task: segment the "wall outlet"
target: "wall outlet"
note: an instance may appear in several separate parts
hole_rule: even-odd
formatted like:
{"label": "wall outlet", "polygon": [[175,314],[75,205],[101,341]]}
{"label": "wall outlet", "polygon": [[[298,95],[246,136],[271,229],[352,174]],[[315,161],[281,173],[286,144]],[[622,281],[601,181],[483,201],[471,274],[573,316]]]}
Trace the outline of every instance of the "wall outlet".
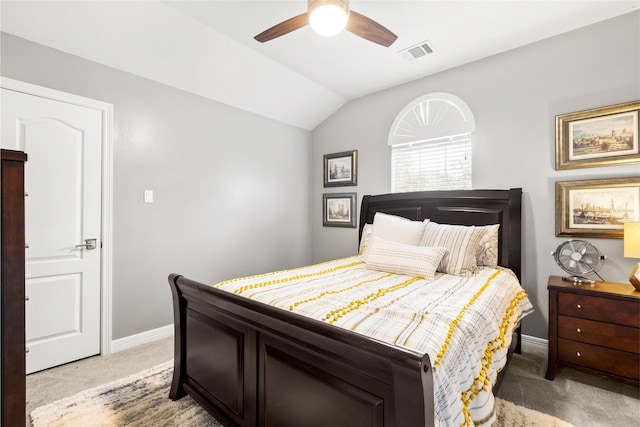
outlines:
{"label": "wall outlet", "polygon": [[144,203],[153,203],[154,199],[154,197],[153,190],[144,190]]}

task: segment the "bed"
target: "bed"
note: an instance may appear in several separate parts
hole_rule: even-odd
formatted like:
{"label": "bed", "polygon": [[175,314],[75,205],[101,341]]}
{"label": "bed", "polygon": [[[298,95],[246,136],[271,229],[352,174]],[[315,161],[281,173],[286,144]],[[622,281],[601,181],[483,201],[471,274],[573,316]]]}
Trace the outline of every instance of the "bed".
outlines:
{"label": "bed", "polygon": [[[520,351],[521,334],[519,324],[509,328],[508,336],[500,336],[505,361],[490,367],[496,371],[492,378],[469,378],[474,395],[463,397],[463,415],[441,416],[441,379],[434,390],[434,373],[445,372],[438,364],[441,354],[418,351],[415,347],[396,344],[334,325],[332,321],[312,318],[296,313],[289,301],[289,310],[240,295],[244,291],[306,275],[293,270],[231,280],[213,285],[202,284],[176,274],[168,276],[174,303],[175,348],[174,371],[169,398],[176,400],[188,394],[225,426],[372,426],[401,427],[473,424],[468,407],[474,405],[474,397],[487,400],[484,419],[474,421],[480,425],[493,419],[491,386],[498,387],[512,353]],[[360,241],[378,212],[401,217],[417,222],[428,219],[427,223],[484,226],[499,224],[497,262],[501,268],[481,270],[487,278],[483,290],[495,277],[516,276],[519,287],[521,264],[521,189],[418,192],[364,196],[360,212]],[[347,265],[362,269],[361,254],[350,259],[336,260],[310,267],[333,272]],[[451,322],[446,341],[455,338],[456,320]],[[521,287],[519,302],[528,301]],[[491,365],[491,353],[481,358]],[[359,303],[346,311],[360,311]],[[460,312],[468,309],[475,296]],[[439,416],[435,417],[436,400]],[[397,284],[387,288],[399,289]],[[517,320],[525,314],[526,306]]]}

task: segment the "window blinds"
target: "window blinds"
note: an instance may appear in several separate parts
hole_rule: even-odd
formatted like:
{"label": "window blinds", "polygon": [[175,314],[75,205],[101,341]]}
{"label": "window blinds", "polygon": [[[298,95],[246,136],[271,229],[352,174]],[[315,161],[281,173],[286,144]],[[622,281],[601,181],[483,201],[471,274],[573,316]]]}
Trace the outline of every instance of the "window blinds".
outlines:
{"label": "window blinds", "polygon": [[391,164],[392,174],[391,180],[392,192],[402,192],[432,190],[442,190],[471,189],[471,175],[472,171],[471,150],[471,134],[464,134],[455,136],[392,146]]}

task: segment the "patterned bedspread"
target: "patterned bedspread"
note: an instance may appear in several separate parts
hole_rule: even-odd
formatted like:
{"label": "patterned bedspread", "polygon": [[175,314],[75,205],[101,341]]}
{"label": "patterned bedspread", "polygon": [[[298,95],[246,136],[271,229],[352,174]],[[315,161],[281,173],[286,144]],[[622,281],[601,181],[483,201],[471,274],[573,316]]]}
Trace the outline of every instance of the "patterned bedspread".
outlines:
{"label": "patterned bedspread", "polygon": [[512,333],[520,319],[533,310],[526,293],[510,270],[485,268],[473,277],[462,277],[437,273],[435,281],[427,282],[420,278],[371,270],[366,268],[360,255],[310,266],[221,282],[216,287],[383,341],[428,354],[432,363],[434,379],[434,393],[436,426],[476,426],[491,425],[494,420],[494,399],[491,389],[499,371],[504,367]]}

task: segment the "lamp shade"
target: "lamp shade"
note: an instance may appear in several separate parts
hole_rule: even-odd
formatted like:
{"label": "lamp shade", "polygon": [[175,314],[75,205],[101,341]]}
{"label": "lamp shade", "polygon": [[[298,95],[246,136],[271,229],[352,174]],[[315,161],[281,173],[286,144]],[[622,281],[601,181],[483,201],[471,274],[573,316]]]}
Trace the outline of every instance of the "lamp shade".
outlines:
{"label": "lamp shade", "polygon": [[310,0],[308,8],[310,26],[320,35],[329,36],[337,34],[345,28],[349,17],[348,0]]}
{"label": "lamp shade", "polygon": [[640,222],[628,222],[624,224],[624,257],[631,258],[640,258]]}

